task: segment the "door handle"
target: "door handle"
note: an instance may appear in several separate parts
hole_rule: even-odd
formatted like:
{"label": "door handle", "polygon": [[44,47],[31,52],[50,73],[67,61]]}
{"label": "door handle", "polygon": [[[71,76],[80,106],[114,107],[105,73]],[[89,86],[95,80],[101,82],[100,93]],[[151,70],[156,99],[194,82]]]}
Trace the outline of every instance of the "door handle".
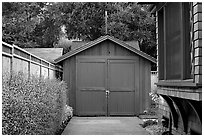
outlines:
{"label": "door handle", "polygon": [[110,97],[109,96],[110,91],[108,90],[106,90],[106,97]]}

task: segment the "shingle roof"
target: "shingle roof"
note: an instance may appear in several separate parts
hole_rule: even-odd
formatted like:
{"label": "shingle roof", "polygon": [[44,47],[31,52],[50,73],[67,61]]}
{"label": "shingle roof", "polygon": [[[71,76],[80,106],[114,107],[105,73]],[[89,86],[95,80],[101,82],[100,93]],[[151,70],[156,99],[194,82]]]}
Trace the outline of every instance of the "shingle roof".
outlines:
{"label": "shingle roof", "polygon": [[115,38],[108,35],[104,36],[103,36],[93,41],[91,41],[85,44],[80,46],[81,47],[74,49],[76,50],[72,50],[69,52],[54,60],[56,64],[57,63],[58,63],[66,59],[83,51],[104,41],[106,40],[110,40],[127,49],[137,54],[150,61],[154,63],[156,63],[156,59],[145,53],[134,47],[134,48],[128,44],[123,41],[120,40]]}
{"label": "shingle roof", "polygon": [[140,50],[140,48],[138,42],[139,41],[123,41],[126,43],[130,46],[138,50]]}
{"label": "shingle roof", "polygon": [[[77,50],[75,49],[79,48],[89,42],[83,41],[73,41],[71,44],[71,50]],[[139,41],[123,41],[126,43],[130,46],[137,49],[137,50],[141,50],[140,49],[138,42]]]}
{"label": "shingle roof", "polygon": [[35,55],[48,61],[52,63],[54,63],[54,60],[60,57],[61,55],[62,57],[63,48],[24,48],[25,50]]}
{"label": "shingle roof", "polygon": [[71,44],[71,50],[75,50],[75,49],[79,48],[89,42],[83,41],[73,41]]}

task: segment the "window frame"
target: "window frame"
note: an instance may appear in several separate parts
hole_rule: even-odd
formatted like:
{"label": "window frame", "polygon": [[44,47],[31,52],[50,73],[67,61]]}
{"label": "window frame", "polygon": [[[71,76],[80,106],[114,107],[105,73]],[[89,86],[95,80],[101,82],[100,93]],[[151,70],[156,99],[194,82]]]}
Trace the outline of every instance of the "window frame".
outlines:
{"label": "window frame", "polygon": [[190,4],[187,2],[180,2],[177,4],[180,4],[181,10],[180,15],[181,13],[181,25],[180,23],[181,31],[181,51],[180,49],[181,56],[180,60],[181,64],[180,77],[177,79],[167,79],[167,55],[166,46],[167,48],[166,39],[166,6],[168,6],[168,3],[167,3],[157,11],[158,21],[158,61],[159,59],[158,66],[158,77],[160,82],[161,80],[171,82],[171,81],[176,82],[176,83],[181,81],[188,82],[193,82],[191,71],[191,66],[190,59],[191,61],[190,52],[190,47],[191,49],[190,42],[190,12],[185,12],[190,10]]}

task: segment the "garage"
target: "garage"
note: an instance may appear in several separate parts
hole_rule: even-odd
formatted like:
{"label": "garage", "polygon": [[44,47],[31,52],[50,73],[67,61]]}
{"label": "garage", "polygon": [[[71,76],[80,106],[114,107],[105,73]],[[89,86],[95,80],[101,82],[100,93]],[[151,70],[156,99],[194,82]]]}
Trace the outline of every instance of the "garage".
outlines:
{"label": "garage", "polygon": [[131,46],[125,42],[117,39],[113,37],[107,35],[99,38],[93,41],[87,43],[78,48],[67,53],[55,60],[55,62],[63,66],[63,80],[67,83],[70,90],[67,94],[68,98],[69,97],[66,103],[74,108],[74,115],[81,116],[109,116],[132,115],[137,115],[147,109],[149,105],[149,97],[148,93],[150,92],[151,84],[150,78],[151,70],[151,62],[156,63],[156,60],[150,56],[142,52],[136,47]]}

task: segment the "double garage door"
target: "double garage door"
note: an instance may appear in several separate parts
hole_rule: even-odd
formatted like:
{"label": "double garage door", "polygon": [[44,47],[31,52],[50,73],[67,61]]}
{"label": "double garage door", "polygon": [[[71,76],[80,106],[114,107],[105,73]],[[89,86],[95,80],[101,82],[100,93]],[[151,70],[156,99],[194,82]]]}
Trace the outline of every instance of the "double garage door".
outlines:
{"label": "double garage door", "polygon": [[136,95],[135,86],[135,61],[127,59],[113,59],[93,58],[95,59],[89,58],[78,58],[77,61],[77,80],[76,103],[76,111],[77,115],[82,116],[97,116],[124,115],[135,115],[135,102],[136,98],[135,93]]}

